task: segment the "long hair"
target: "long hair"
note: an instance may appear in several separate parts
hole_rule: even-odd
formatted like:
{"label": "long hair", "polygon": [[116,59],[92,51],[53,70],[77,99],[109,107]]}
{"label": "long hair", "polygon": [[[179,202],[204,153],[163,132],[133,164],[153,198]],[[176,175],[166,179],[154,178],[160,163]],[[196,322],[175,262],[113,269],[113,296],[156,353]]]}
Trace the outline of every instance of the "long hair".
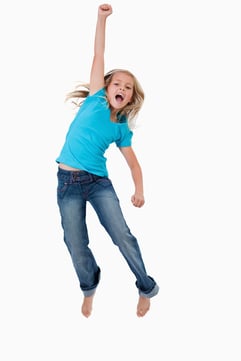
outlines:
{"label": "long hair", "polygon": [[[104,88],[107,89],[111,81],[114,74],[121,72],[129,75],[132,77],[134,85],[133,89],[133,93],[131,102],[129,103],[120,111],[119,116],[124,116],[127,118],[128,124],[131,128],[133,128],[138,114],[143,104],[145,96],[142,87],[137,79],[130,71],[122,69],[113,69],[105,74],[104,79]],[[80,107],[83,101],[89,94],[89,83],[81,83],[77,85],[74,91],[67,93],[66,100],[72,99],[73,103],[78,107]]]}

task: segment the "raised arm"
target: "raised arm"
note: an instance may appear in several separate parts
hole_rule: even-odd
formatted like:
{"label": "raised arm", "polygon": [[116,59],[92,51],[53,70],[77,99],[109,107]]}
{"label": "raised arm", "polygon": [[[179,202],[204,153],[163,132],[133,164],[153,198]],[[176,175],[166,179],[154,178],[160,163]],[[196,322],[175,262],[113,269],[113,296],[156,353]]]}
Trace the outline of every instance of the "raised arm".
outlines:
{"label": "raised arm", "polygon": [[98,9],[98,14],[96,26],[94,46],[94,53],[90,77],[90,94],[93,94],[104,86],[104,60],[105,42],[106,24],[106,20],[108,16],[112,14],[112,9],[111,5],[107,4],[101,4]]}

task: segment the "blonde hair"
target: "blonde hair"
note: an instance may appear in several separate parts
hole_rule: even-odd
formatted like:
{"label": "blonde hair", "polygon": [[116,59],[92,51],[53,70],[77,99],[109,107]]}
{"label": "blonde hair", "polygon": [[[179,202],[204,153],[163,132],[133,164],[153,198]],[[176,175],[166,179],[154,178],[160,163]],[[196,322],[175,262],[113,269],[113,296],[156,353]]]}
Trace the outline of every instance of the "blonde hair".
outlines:
{"label": "blonde hair", "polygon": [[[133,128],[135,121],[144,101],[145,96],[142,87],[137,79],[130,71],[122,69],[113,69],[105,74],[104,79],[104,88],[107,89],[111,81],[114,74],[121,72],[129,75],[132,77],[134,85],[133,90],[133,94],[131,102],[124,107],[119,114],[119,116],[126,116],[127,120],[130,127]],[[89,94],[89,83],[80,83],[75,90],[67,94],[66,101],[72,99],[73,103],[78,107],[80,107],[83,101]],[[77,99],[75,102],[73,99]]]}

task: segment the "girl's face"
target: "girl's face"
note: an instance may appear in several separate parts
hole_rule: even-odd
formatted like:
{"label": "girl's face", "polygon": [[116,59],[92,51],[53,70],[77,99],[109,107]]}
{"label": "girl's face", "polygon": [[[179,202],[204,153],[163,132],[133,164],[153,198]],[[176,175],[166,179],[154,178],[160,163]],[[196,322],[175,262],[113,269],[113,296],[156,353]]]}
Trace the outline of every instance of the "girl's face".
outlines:
{"label": "girl's face", "polygon": [[134,81],[132,77],[128,74],[122,72],[118,72],[113,75],[110,83],[107,88],[107,97],[110,104],[111,108],[118,111],[125,107],[132,99],[134,87]]}

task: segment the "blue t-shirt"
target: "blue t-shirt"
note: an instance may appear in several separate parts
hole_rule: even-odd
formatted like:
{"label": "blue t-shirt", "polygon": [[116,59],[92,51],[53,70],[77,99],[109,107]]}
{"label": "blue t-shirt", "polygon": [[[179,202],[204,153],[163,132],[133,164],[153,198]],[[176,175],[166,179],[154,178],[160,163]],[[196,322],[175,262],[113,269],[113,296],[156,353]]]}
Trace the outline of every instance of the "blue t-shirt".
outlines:
{"label": "blue t-shirt", "polygon": [[107,172],[105,152],[111,143],[115,143],[119,147],[126,147],[131,146],[131,141],[133,133],[129,128],[126,117],[122,117],[120,122],[116,123],[111,121],[109,106],[106,97],[105,89],[103,88],[94,94],[87,97],[81,105],[73,121],[70,126],[66,136],[65,142],[56,162],[65,164],[71,167],[87,171],[100,176],[108,176],[108,170]]}

